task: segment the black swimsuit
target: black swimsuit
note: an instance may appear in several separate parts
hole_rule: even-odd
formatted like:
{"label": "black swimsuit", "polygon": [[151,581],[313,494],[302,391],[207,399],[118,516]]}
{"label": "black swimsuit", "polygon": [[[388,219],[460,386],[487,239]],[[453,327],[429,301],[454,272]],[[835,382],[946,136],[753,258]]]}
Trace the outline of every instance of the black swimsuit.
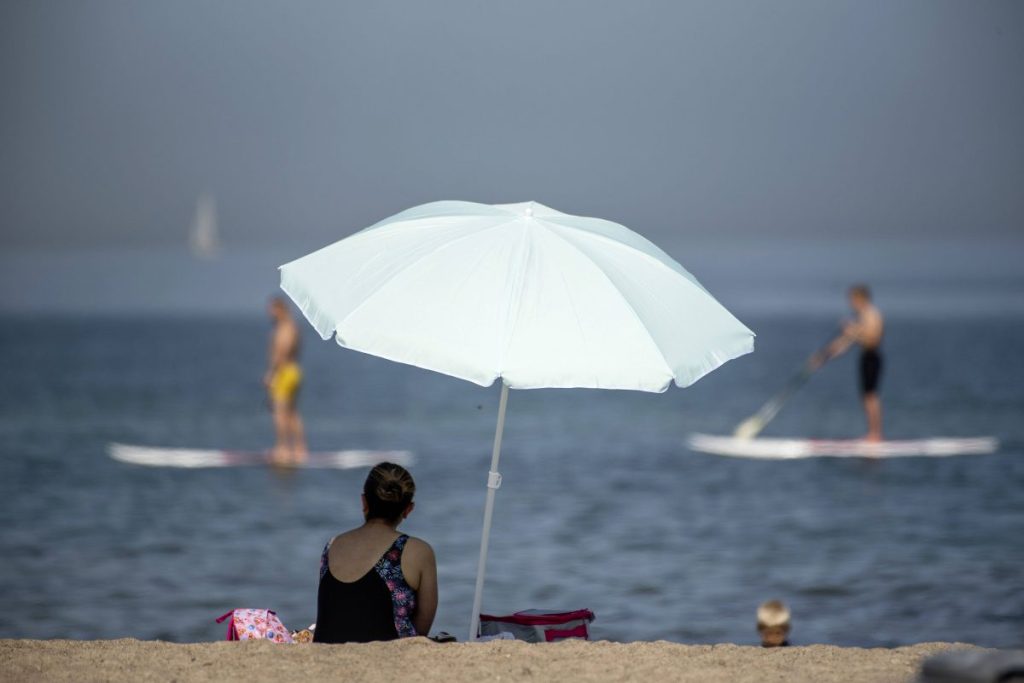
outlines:
{"label": "black swimsuit", "polygon": [[860,359],[859,368],[861,393],[865,395],[876,393],[879,387],[882,368],[882,358],[878,348],[862,349]]}
{"label": "black swimsuit", "polygon": [[412,620],[416,604],[416,594],[406,581],[401,568],[402,552],[409,537],[404,534],[398,537],[373,567],[363,577],[352,583],[339,581],[331,574],[328,564],[329,543],[325,547],[322,556],[317,606],[317,619],[313,642],[328,643],[365,642],[388,640],[417,635]]}

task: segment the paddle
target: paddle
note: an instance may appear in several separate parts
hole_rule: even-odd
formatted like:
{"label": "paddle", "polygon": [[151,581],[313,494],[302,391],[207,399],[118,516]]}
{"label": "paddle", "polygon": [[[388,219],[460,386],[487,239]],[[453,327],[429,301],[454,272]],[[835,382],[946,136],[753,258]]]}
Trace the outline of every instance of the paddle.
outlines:
{"label": "paddle", "polygon": [[788,399],[807,382],[810,377],[830,359],[827,353],[831,342],[808,357],[798,373],[791,377],[780,391],[765,403],[756,413],[739,424],[733,433],[734,437],[741,439],[753,439],[774,418]]}

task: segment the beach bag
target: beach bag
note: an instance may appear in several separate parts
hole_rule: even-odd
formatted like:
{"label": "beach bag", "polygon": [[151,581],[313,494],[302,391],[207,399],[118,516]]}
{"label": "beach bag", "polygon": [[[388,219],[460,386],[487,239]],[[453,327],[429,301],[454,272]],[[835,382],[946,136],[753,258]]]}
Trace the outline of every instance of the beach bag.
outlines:
{"label": "beach bag", "polygon": [[294,641],[288,630],[273,611],[266,609],[255,609],[243,608],[230,611],[215,620],[218,624],[228,620],[228,624],[226,640],[230,641],[247,640],[267,640],[278,643],[293,643]]}
{"label": "beach bag", "polygon": [[502,633],[511,633],[515,639],[536,643],[553,642],[572,638],[589,640],[588,624],[596,618],[589,609],[564,612],[541,610],[534,609],[517,612],[508,616],[480,615],[480,636],[493,636]]}

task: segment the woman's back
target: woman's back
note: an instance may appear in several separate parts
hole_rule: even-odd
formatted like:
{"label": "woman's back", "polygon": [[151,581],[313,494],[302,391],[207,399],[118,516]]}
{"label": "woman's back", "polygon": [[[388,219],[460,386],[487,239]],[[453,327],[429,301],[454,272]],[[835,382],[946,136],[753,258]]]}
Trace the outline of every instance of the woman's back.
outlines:
{"label": "woman's back", "polygon": [[325,547],[321,564],[315,642],[368,642],[417,635],[412,620],[416,607],[416,590],[406,579],[402,568],[404,549],[410,537],[403,534],[391,534],[395,538],[377,554],[377,561],[359,575],[359,568],[368,565],[367,552],[379,545],[379,534],[357,534],[374,538],[351,537],[364,529],[358,529],[335,539]]}

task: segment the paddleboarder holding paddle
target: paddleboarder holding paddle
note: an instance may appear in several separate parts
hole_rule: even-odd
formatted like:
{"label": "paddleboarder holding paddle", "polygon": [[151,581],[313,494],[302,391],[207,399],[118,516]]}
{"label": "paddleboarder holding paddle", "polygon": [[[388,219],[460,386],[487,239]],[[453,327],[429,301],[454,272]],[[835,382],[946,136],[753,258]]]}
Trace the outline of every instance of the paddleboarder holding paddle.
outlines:
{"label": "paddleboarder holding paddle", "polygon": [[853,321],[844,321],[842,333],[823,350],[811,357],[810,366],[813,371],[828,361],[844,353],[855,343],[862,348],[859,364],[860,387],[868,428],[866,441],[882,441],[882,409],[878,391],[882,368],[882,358],[880,350],[884,329],[884,320],[882,314],[872,302],[869,288],[861,283],[851,287],[848,292],[849,303],[856,317]]}

